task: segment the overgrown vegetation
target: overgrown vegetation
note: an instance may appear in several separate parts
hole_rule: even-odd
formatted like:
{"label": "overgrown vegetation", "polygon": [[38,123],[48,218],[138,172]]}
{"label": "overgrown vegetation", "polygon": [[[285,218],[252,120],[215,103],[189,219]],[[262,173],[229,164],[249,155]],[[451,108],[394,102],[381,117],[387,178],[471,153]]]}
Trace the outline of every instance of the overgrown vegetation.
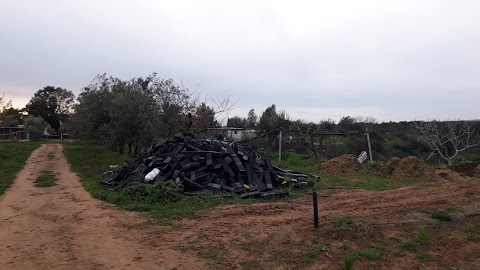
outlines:
{"label": "overgrown vegetation", "polygon": [[356,223],[356,222],[352,217],[348,216],[343,216],[345,217],[341,217],[337,218],[331,222],[332,224],[341,226],[344,225],[352,225]]}
{"label": "overgrown vegetation", "polygon": [[42,171],[40,175],[37,178],[34,183],[34,186],[39,187],[49,187],[57,185],[56,183],[57,179],[56,175],[51,171]]}
{"label": "overgrown vegetation", "polygon": [[132,185],[121,190],[116,190],[102,186],[100,182],[104,176],[103,174],[111,165],[123,163],[129,157],[126,155],[120,155],[101,146],[92,144],[80,143],[65,144],[64,151],[73,171],[79,175],[82,183],[86,190],[95,198],[114,203],[127,210],[141,211],[146,212],[153,217],[159,218],[160,222],[169,223],[174,220],[189,217],[194,217],[197,210],[204,209],[211,207],[225,201],[225,199],[217,198],[186,197],[178,193],[175,186],[166,183],[156,186],[145,184]]}
{"label": "overgrown vegetation", "polygon": [[465,229],[465,233],[467,234],[465,238],[466,240],[475,241],[480,241],[480,228],[474,225],[471,225],[466,228]]}
{"label": "overgrown vegetation", "polygon": [[310,245],[306,254],[305,253],[304,262],[307,264],[312,264],[316,262],[317,260],[318,255],[322,252],[327,251],[327,247],[325,245],[321,244],[313,244],[311,245]]}
{"label": "overgrown vegetation", "polygon": [[16,175],[24,165],[27,159],[33,150],[39,147],[39,143],[33,142],[0,142],[0,195],[2,195],[8,187],[12,184],[14,180]]}

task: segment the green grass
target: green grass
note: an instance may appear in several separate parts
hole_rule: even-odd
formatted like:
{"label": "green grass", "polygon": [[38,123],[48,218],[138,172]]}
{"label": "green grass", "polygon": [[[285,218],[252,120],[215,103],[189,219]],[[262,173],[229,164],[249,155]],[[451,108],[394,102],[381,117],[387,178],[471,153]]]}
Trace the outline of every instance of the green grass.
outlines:
{"label": "green grass", "polygon": [[408,242],[402,244],[400,248],[405,249],[413,252],[417,250],[421,247],[419,246],[424,246],[430,243],[431,242],[431,238],[427,231],[426,227],[425,226],[421,226],[416,234],[414,239]]}
{"label": "green grass", "polygon": [[342,258],[341,265],[341,269],[344,270],[349,270],[353,269],[354,262],[356,257],[351,254],[347,254]]}
{"label": "green grass", "polygon": [[465,229],[465,233],[467,233],[467,235],[465,238],[466,240],[473,241],[480,241],[480,228],[473,225],[466,227]]}
{"label": "green grass", "polygon": [[34,186],[39,187],[49,187],[57,185],[56,182],[57,179],[55,175],[52,171],[42,171],[40,175],[37,178],[34,183]]}
{"label": "green grass", "polygon": [[376,251],[377,250],[366,248],[360,248],[362,249],[355,250],[353,253],[353,255],[357,258],[365,258],[371,260],[375,260],[379,258],[381,258],[380,257]]}
{"label": "green grass", "polygon": [[36,142],[0,142],[0,195],[2,195],[6,190],[13,182],[17,173],[21,170],[32,151],[39,147],[40,143]]}
{"label": "green grass", "polygon": [[345,217],[341,217],[334,219],[336,220],[331,221],[332,224],[341,226],[344,225],[351,225],[356,223],[356,222],[352,217],[348,216],[343,216]]}
{"label": "green grass", "polygon": [[441,221],[450,222],[453,220],[449,213],[450,212],[444,211],[436,211],[431,214],[431,218],[436,219]]}
{"label": "green grass", "polygon": [[304,262],[307,264],[312,264],[316,262],[319,254],[324,251],[327,251],[327,247],[325,245],[321,244],[314,244],[310,245],[308,250],[304,257]]}
{"label": "green grass", "polygon": [[429,236],[425,227],[426,226],[421,226],[418,232],[417,233],[415,240],[415,242],[421,245],[425,245],[429,243],[430,241],[430,236]]}
{"label": "green grass", "polygon": [[[64,151],[73,171],[78,174],[85,189],[95,198],[116,204],[124,209],[128,210],[146,212],[151,216],[159,219],[161,224],[171,225],[173,221],[183,218],[196,218],[195,214],[198,210],[210,208],[227,200],[220,198],[210,198],[190,197],[184,196],[178,193],[173,186],[166,183],[161,185],[148,185],[143,184],[133,185],[123,189],[117,190],[102,186],[100,182],[104,178],[103,173],[108,170],[110,165],[119,165],[125,162],[129,157],[125,155],[120,155],[101,146],[92,144],[82,143],[68,143],[64,145]],[[205,195],[213,195],[216,193],[206,190]]]}

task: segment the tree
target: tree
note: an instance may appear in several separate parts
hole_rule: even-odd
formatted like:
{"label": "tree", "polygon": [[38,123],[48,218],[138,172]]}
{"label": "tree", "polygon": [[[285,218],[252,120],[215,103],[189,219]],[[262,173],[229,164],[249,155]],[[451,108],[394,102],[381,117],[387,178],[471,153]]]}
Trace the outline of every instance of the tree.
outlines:
{"label": "tree", "polygon": [[227,127],[242,128],[246,127],[247,125],[247,119],[241,117],[235,116],[230,118],[229,118],[227,122]]}
{"label": "tree", "polygon": [[10,99],[8,102],[4,102],[4,97],[0,95],[0,127],[11,127],[19,125],[21,122],[21,111],[12,107],[12,103]]}
{"label": "tree", "polygon": [[269,134],[281,128],[287,129],[290,125],[290,118],[287,113],[283,109],[279,112],[276,111],[276,105],[272,104],[271,106],[266,108],[266,109],[262,114],[259,121],[258,126],[262,131],[261,131],[265,136],[265,142],[272,142],[272,148],[274,145],[275,141],[271,139],[272,135]]}
{"label": "tree", "polygon": [[47,86],[42,89],[38,90],[27,105],[25,109],[29,115],[39,116],[46,120],[49,125],[58,132],[61,122],[67,121],[73,112],[75,96],[74,96],[73,92],[59,87]]}
{"label": "tree", "polygon": [[200,130],[204,130],[208,128],[209,127],[213,127],[217,126],[217,124],[215,120],[215,113],[213,109],[205,104],[203,101],[200,105],[195,107],[195,112],[192,116],[192,128],[195,129]]}
{"label": "tree", "polygon": [[423,122],[414,122],[415,127],[421,134],[419,140],[428,144],[432,151],[428,157],[427,160],[435,155],[439,155],[442,159],[446,160],[448,165],[452,165],[453,160],[458,156],[458,154],[470,148],[480,144],[480,137],[471,124],[466,121],[447,121],[443,122],[434,120],[435,121]]}
{"label": "tree", "polygon": [[247,119],[247,127],[251,129],[254,129],[256,127],[258,119],[257,115],[255,113],[254,109],[252,109],[248,112]]}
{"label": "tree", "polygon": [[49,125],[47,123],[43,118],[30,115],[24,119],[25,132],[26,131],[29,136],[30,140],[38,141],[42,138],[46,127]]}

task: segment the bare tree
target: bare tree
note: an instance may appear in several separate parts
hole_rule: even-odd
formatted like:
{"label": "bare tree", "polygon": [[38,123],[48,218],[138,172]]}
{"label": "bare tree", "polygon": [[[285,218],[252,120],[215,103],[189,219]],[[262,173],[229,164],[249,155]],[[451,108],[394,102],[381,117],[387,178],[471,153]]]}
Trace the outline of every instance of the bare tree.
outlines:
{"label": "bare tree", "polygon": [[443,122],[434,120],[427,122],[414,122],[415,126],[422,134],[420,140],[428,144],[432,150],[427,160],[436,155],[439,155],[442,159],[446,160],[449,166],[452,165],[452,161],[457,157],[459,153],[480,144],[480,137],[471,124],[466,121],[447,121]]}

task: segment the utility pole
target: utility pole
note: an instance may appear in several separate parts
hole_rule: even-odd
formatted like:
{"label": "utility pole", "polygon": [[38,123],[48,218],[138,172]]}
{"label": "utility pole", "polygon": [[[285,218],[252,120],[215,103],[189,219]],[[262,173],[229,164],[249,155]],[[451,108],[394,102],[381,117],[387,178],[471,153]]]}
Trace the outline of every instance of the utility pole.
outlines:
{"label": "utility pole", "polygon": [[368,145],[369,154],[370,162],[373,162],[372,154],[371,145],[370,137],[369,135],[368,128],[366,128],[366,133]]}

